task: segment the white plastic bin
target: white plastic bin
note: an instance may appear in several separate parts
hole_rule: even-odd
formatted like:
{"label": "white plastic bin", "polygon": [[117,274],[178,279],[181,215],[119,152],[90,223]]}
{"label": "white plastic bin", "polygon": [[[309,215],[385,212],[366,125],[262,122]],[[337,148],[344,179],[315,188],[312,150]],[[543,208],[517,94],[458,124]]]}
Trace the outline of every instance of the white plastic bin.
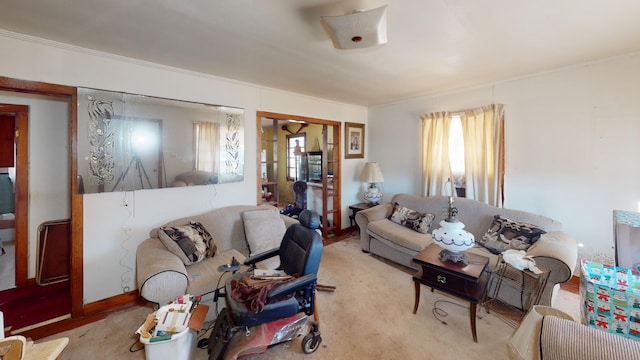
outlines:
{"label": "white plastic bin", "polygon": [[146,360],[192,360],[194,357],[194,349],[196,349],[197,332],[192,329],[188,328],[175,334],[168,340],[154,342],[150,342],[150,339],[140,338],[140,341],[145,345],[145,356]]}

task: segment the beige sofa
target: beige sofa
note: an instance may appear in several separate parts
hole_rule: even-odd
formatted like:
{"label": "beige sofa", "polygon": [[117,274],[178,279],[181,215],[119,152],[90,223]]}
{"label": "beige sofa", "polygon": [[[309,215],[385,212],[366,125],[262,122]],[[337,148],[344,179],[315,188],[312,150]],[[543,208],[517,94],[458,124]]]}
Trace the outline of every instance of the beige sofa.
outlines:
{"label": "beige sofa", "polygon": [[[219,265],[229,264],[234,256],[241,264],[254,249],[249,249],[243,218],[245,213],[257,210],[269,210],[275,212],[275,216],[284,222],[282,229],[277,228],[273,229],[262,226],[256,227],[250,231],[260,234],[259,239],[277,238],[281,240],[285,228],[299,221],[280,214],[277,208],[267,205],[256,206],[246,205],[220,207],[200,215],[187,217],[172,221],[162,226],[178,226],[187,224],[191,221],[200,222],[211,235],[217,247],[215,256],[207,258],[197,263],[185,266],[182,260],[168,250],[159,238],[159,227],[151,230],[148,238],[138,246],[136,254],[136,279],[140,296],[144,299],[159,305],[163,305],[173,300],[176,296],[185,294],[202,295],[202,302],[214,309],[213,304],[215,289],[223,287],[227,274],[218,270]],[[206,319],[210,320],[215,317],[215,313],[211,310]]]}
{"label": "beige sofa", "polygon": [[[362,250],[390,260],[408,267],[417,267],[411,260],[422,249],[433,242],[430,232],[446,217],[447,197],[442,196],[424,197],[407,194],[396,194],[390,202],[357,212],[355,219],[360,231],[360,238]],[[527,212],[494,207],[478,201],[464,198],[456,198],[454,204],[458,211],[458,220],[465,224],[465,230],[472,233],[476,240],[480,239],[488,229],[495,215],[500,214],[508,218],[543,227],[546,231],[536,243],[528,249],[527,254],[533,256],[538,266],[550,270],[550,276],[541,298],[540,304],[549,305],[555,284],[569,280],[573,274],[577,261],[577,242],[562,230],[562,225],[553,219]],[[424,213],[431,213],[435,216],[428,233],[423,234],[395,223],[388,219],[396,202],[404,207]],[[520,307],[521,301],[520,291],[503,287],[500,291],[500,298],[515,306]],[[499,256],[493,254],[483,247],[478,245],[467,251],[490,257],[489,271],[494,270]]]}
{"label": "beige sofa", "polygon": [[608,359],[625,360],[638,359],[640,352],[640,341],[591,327],[575,321],[570,315],[558,309],[540,305],[534,307],[524,318],[512,336],[507,343],[509,358],[513,360],[566,359],[595,360]]}

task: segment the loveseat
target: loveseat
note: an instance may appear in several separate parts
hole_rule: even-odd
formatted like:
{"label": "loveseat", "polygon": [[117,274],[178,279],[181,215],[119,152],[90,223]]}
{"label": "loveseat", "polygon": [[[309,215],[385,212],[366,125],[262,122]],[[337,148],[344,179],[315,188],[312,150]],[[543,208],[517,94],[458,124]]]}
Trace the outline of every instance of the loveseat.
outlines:
{"label": "loveseat", "polygon": [[[416,264],[412,262],[413,257],[424,248],[433,243],[431,233],[447,215],[448,198],[444,196],[423,197],[409,194],[396,194],[390,201],[356,213],[355,219],[360,231],[360,241],[362,250],[408,267],[417,268]],[[526,254],[534,258],[538,266],[550,270],[549,278],[542,295],[540,304],[550,305],[554,285],[571,279],[577,263],[577,242],[562,230],[562,224],[547,217],[523,211],[498,208],[475,200],[463,198],[455,198],[454,206],[458,209],[457,219],[465,224],[465,230],[473,234],[476,240],[476,246],[468,251],[491,258],[487,270],[492,271],[498,264],[499,256],[477,244],[492,224],[495,215],[500,215],[511,219],[541,227],[545,231],[534,244],[526,250]],[[392,221],[389,218],[396,203],[401,206],[425,214],[432,214],[436,217],[430,224],[428,232],[422,233]],[[522,304],[520,290],[503,287],[500,290],[500,298],[517,307]]]}
{"label": "loveseat", "polygon": [[[216,289],[224,286],[226,273],[218,270],[220,265],[230,264],[234,256],[240,264],[249,256],[278,246],[287,227],[299,221],[280,214],[277,208],[267,205],[254,206],[248,205],[236,205],[219,208],[202,214],[178,219],[150,231],[149,237],[138,246],[136,254],[136,277],[139,294],[143,299],[161,306],[173,300],[178,295],[189,294],[202,296],[202,302],[212,307]],[[164,229],[187,225],[191,223],[200,223],[211,236],[215,249],[215,254],[192,264],[185,265],[184,255],[173,252],[167,247],[166,233]],[[212,320],[216,315],[214,311],[210,311],[206,320]],[[261,268],[274,267],[267,264]]]}

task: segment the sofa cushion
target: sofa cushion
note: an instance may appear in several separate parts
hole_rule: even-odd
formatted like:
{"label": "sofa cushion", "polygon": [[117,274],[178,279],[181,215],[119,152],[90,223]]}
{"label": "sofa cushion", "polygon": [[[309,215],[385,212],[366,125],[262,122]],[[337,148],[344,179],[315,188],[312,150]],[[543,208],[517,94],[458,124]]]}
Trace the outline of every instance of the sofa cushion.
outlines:
{"label": "sofa cushion", "polygon": [[395,223],[387,219],[384,219],[371,222],[367,228],[367,232],[371,235],[379,239],[384,239],[402,248],[410,250],[414,252],[419,252],[432,242],[431,234],[427,233],[425,234],[414,231],[404,226]]}
{"label": "sofa cushion", "polygon": [[435,215],[430,213],[423,213],[407,208],[397,203],[394,203],[392,212],[388,219],[393,222],[424,234],[428,232],[431,224],[435,217]]}
{"label": "sofa cushion", "polygon": [[538,240],[542,234],[547,233],[544,229],[538,226],[510,219],[501,215],[495,215],[490,227],[478,242],[494,254],[499,254],[508,249],[526,250]]}
{"label": "sofa cushion", "polygon": [[[279,247],[286,230],[285,224],[276,208],[271,209],[247,211],[242,214],[246,238],[249,246],[251,256]],[[279,259],[274,257],[266,260],[257,265],[261,268],[275,269],[279,265]]]}
{"label": "sofa cushion", "polygon": [[161,228],[158,235],[162,243],[186,265],[190,265],[201,261],[206,257],[211,257],[215,255],[217,248],[209,232],[198,222],[191,221],[189,224],[181,226],[166,226]]}
{"label": "sofa cushion", "polygon": [[[231,263],[233,256],[242,264],[245,260],[245,256],[233,248],[219,253],[215,257],[206,259],[190,266],[186,269],[188,278],[188,285],[186,291],[189,294],[196,294],[203,295],[214,291],[218,288],[224,287],[227,279],[231,276],[231,272],[223,272],[218,270],[219,266]],[[240,270],[241,272],[249,268],[245,267]]]}

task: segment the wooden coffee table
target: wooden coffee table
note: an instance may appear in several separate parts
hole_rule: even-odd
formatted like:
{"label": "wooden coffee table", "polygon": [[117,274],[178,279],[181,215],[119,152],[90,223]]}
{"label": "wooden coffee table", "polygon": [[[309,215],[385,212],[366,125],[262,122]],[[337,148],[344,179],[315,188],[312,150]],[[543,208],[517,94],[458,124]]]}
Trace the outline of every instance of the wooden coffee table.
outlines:
{"label": "wooden coffee table", "polygon": [[469,314],[473,339],[477,344],[476,323],[476,307],[483,297],[489,276],[484,271],[490,259],[484,256],[466,253],[469,261],[468,265],[448,261],[442,262],[439,258],[439,253],[443,249],[436,244],[431,244],[415,256],[412,261],[421,267],[413,277],[415,289],[415,303],[413,313],[416,314],[419,305],[420,293],[420,283],[431,287],[431,291],[438,290],[470,302]]}

